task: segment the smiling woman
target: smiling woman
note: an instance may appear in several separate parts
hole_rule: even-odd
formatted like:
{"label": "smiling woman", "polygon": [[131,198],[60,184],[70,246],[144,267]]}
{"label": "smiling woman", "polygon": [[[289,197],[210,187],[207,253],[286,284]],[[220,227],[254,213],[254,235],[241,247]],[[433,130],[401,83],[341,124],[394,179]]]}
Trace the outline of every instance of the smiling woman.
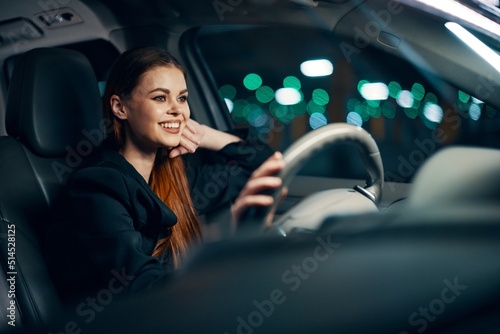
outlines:
{"label": "smiling woman", "polygon": [[[170,54],[159,49],[147,47],[128,50],[117,60],[110,74],[104,94],[104,117],[113,124],[113,135],[108,137],[101,146],[70,178],[65,191],[54,207],[58,217],[50,230],[47,253],[55,281],[62,297],[67,303],[79,303],[84,296],[91,296],[107,287],[117,272],[133,279],[127,285],[128,291],[138,291],[149,287],[157,280],[179,267],[191,248],[201,242],[201,231],[198,216],[205,209],[228,204],[235,200],[234,218],[251,205],[270,205],[269,196],[258,196],[258,190],[279,186],[279,178],[270,176],[283,168],[282,156],[273,154],[268,146],[202,125],[191,119],[187,99],[188,93],[184,70]],[[206,164],[199,168],[185,167],[182,155],[195,152],[197,148],[212,150],[233,164]],[[191,192],[200,191],[217,174],[218,190],[205,198],[210,203],[198,208],[192,201]]]}

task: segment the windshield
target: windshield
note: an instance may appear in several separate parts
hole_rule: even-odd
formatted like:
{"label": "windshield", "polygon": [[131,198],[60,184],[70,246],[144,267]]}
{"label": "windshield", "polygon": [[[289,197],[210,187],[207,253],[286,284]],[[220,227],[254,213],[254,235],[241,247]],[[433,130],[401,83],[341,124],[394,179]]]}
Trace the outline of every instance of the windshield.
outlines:
{"label": "windshield", "polygon": [[[200,30],[197,41],[200,51],[215,79],[220,97],[225,103],[232,120],[237,127],[252,127],[259,131],[275,149],[284,150],[295,140],[307,132],[331,122],[345,122],[361,126],[370,132],[380,147],[386,171],[386,181],[408,182],[425,159],[441,147],[448,145],[476,145],[488,147],[499,147],[500,113],[479,99],[447,83],[433,73],[420,70],[410,62],[368,46],[359,53],[349,49],[343,41],[331,33],[319,30],[287,27],[251,27],[223,32],[206,27]],[[365,178],[365,171],[357,153],[350,147],[339,146],[313,159],[300,173],[305,175],[358,178]]]}

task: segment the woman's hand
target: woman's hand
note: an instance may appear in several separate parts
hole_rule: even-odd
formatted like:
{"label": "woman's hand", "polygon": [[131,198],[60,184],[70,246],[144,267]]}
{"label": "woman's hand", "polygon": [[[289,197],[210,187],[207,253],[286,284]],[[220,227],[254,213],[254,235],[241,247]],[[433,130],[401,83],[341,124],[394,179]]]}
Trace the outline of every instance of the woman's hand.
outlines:
{"label": "woman's hand", "polygon": [[[271,206],[274,202],[274,198],[269,195],[262,195],[260,192],[267,189],[278,189],[282,184],[282,180],[277,175],[284,167],[284,163],[283,156],[280,152],[276,152],[270,157],[258,168],[254,171],[246,184],[235,201],[231,209],[233,220],[236,224],[239,220],[244,212],[253,206]],[[284,189],[283,195],[287,192]]]}
{"label": "woman's hand", "polygon": [[171,150],[169,154],[170,159],[186,153],[194,153],[198,147],[216,151],[221,149],[228,144],[235,142],[241,141],[242,139],[234,135],[221,131],[217,130],[205,125],[203,125],[191,119],[186,122],[186,125],[183,131],[179,145]]}
{"label": "woman's hand", "polygon": [[189,118],[183,131],[179,145],[171,150],[169,154],[169,158],[173,158],[183,154],[190,153],[194,153],[203,141],[205,134],[205,127],[200,124],[192,119]]}

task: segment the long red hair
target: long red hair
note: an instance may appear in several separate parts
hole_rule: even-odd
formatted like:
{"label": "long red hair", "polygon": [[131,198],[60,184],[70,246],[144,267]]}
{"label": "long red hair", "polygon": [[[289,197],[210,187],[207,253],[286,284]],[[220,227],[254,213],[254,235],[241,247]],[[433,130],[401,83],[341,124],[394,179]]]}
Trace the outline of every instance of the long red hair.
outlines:
{"label": "long red hair", "polygon": [[[157,153],[153,169],[150,176],[149,185],[158,196],[176,215],[178,219],[177,224],[169,228],[168,236],[158,241],[152,255],[160,258],[168,252],[172,253],[174,267],[178,267],[183,257],[187,255],[190,246],[201,240],[201,230],[191,197],[182,157],[168,158],[168,151],[164,148],[160,148]],[[125,100],[129,99],[133,91],[138,85],[143,74],[156,67],[175,67],[179,69],[186,75],[184,68],[167,52],[157,48],[149,47],[130,49],[123,53],[115,63],[109,76],[103,98],[104,104],[104,117],[113,120],[114,138],[114,143],[119,150],[123,146],[125,139],[124,122],[113,115],[109,101],[112,95],[116,95]]]}

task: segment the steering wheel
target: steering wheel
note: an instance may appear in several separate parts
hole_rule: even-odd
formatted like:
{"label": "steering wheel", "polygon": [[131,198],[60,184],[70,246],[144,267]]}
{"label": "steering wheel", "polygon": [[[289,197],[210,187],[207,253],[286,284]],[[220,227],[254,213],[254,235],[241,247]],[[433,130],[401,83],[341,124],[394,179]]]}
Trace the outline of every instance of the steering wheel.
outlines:
{"label": "steering wheel", "polygon": [[[355,213],[378,210],[377,206],[382,195],[384,177],[383,164],[377,144],[370,134],[361,127],[345,123],[331,123],[310,132],[299,139],[283,153],[284,157],[285,167],[279,174],[282,180],[282,186],[268,193],[274,197],[274,204],[270,207],[254,207],[247,213],[244,224],[251,221],[267,228],[275,227],[281,235],[285,236],[292,230],[296,228],[315,229],[326,216],[337,213]],[[353,144],[361,154],[367,173],[366,184],[362,187],[358,185],[351,189],[336,189],[319,192],[303,200],[278,220],[274,221],[276,211],[284,188],[286,188],[299,170],[312,156],[330,146],[338,143],[346,143]],[[303,221],[308,221],[307,226],[302,225]]]}

